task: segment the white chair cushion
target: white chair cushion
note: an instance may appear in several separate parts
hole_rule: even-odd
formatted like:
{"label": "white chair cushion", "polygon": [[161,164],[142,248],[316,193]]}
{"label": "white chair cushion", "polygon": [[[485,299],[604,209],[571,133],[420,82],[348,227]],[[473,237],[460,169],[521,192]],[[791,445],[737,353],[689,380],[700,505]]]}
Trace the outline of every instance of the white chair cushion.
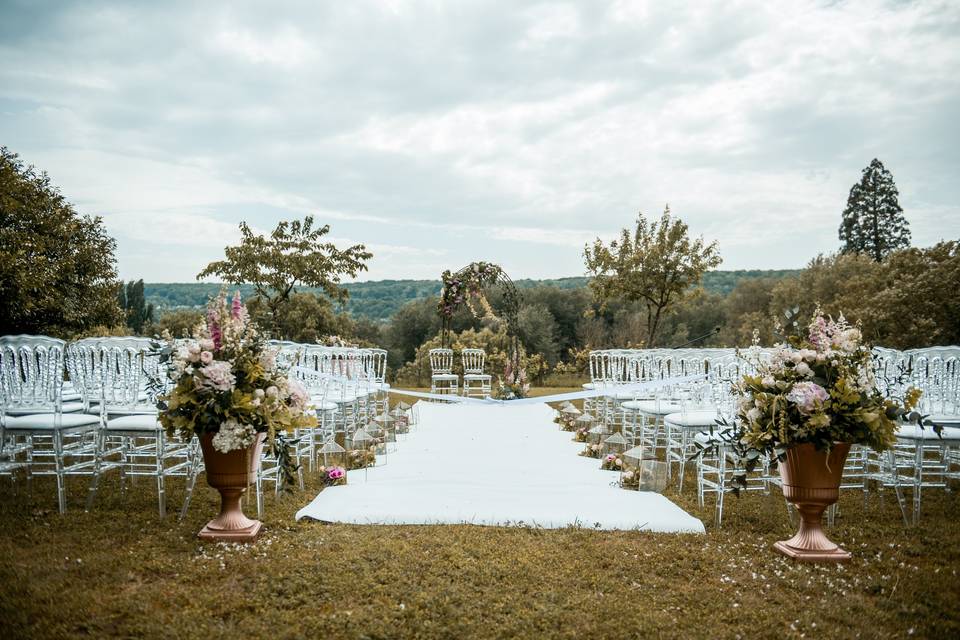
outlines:
{"label": "white chair cushion", "polygon": [[932,414],[927,417],[928,419],[935,424],[940,425],[956,425],[960,426],[960,414]]}
{"label": "white chair cushion", "polygon": [[110,431],[147,431],[152,432],[162,428],[159,423],[156,413],[151,415],[147,414],[139,414],[129,415],[107,420],[107,428]]}
{"label": "white chair cushion", "polygon": [[920,427],[916,425],[909,424],[899,426],[896,433],[897,439],[914,441],[921,440],[925,441],[932,445],[941,442],[955,446],[960,443],[960,428],[956,427],[944,427],[942,431],[942,438],[936,434],[932,427]]}
{"label": "white chair cushion", "polygon": [[[42,414],[51,412],[50,408],[46,406],[29,408],[31,407],[8,409],[6,412],[8,416],[21,416]],[[75,413],[83,410],[83,403],[78,401],[76,402],[62,402],[62,413]]]}
{"label": "white chair cushion", "polygon": [[[55,413],[43,413],[15,417],[9,415],[5,420],[5,429],[10,430],[53,430],[55,426]],[[60,429],[71,429],[99,424],[99,417],[82,413],[69,413],[60,415]]]}
{"label": "white chair cushion", "polygon": [[431,379],[436,380],[444,381],[448,380],[455,381],[460,377],[456,374],[432,374]]}
{"label": "white chair cushion", "polygon": [[491,379],[491,375],[487,374],[465,374],[463,377],[464,380],[479,381],[488,381]]}
{"label": "white chair cushion", "polygon": [[717,414],[715,410],[695,410],[684,413],[680,412],[668,414],[664,417],[664,421],[671,424],[686,428],[708,428],[716,424]]}
{"label": "white chair cushion", "polygon": [[584,390],[594,390],[595,386],[593,383],[585,383],[581,385]]}

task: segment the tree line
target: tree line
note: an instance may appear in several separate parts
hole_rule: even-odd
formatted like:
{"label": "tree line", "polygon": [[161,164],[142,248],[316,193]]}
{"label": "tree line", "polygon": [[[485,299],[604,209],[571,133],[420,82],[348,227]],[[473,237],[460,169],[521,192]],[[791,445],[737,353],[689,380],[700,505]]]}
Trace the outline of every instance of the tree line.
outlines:
{"label": "tree line", "polygon": [[[960,342],[960,305],[954,293],[960,286],[960,252],[957,241],[944,241],[927,248],[910,247],[910,233],[891,174],[875,159],[851,189],[838,233],[843,245],[836,254],[816,256],[803,270],[766,274],[715,271],[721,260],[716,244],[691,236],[686,224],[667,210],[658,218],[639,217],[610,244],[598,240],[584,247],[585,277],[542,282],[518,280],[523,297],[516,329],[533,379],[582,375],[590,348],[645,346],[745,346],[755,340],[768,345],[775,340],[774,327],[783,310],[799,307],[802,322],[818,302],[828,312],[862,323],[865,336],[874,343],[901,348]],[[0,296],[0,334],[31,333],[67,337],[129,333],[187,335],[201,318],[199,310],[186,307],[160,314],[143,280],[120,283],[116,276],[114,245],[100,218],[78,214],[46,175],[0,147]],[[363,272],[371,255],[363,245],[340,248],[325,240],[330,226],[318,226],[311,217],[281,223],[267,236],[256,235],[243,223],[241,244],[226,248],[224,259],[209,264],[197,277],[216,277],[244,290],[251,315],[274,337],[314,343],[335,334],[361,344],[388,348],[391,368],[399,377],[422,383],[427,349],[438,344],[441,321],[436,311],[438,282],[422,281],[343,284],[341,280]],[[453,317],[454,347],[485,347],[495,368],[507,350],[504,328],[490,318],[477,318],[465,310]],[[355,300],[392,301],[389,317],[348,312],[352,292]],[[212,285],[197,282],[176,293],[176,300],[202,304]],[[494,286],[487,296],[495,312],[503,296]]]}

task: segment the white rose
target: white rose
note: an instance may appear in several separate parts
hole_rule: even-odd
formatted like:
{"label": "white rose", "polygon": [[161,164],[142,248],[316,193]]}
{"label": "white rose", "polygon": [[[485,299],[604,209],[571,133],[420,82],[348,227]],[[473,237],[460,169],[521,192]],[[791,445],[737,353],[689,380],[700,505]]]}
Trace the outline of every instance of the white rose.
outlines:
{"label": "white rose", "polygon": [[796,365],[795,369],[796,373],[802,376],[810,376],[812,373],[812,371],[808,365],[804,362],[800,362],[800,363]]}
{"label": "white rose", "polygon": [[747,419],[751,422],[756,422],[762,416],[762,412],[757,408],[753,408],[748,411],[746,415]]}
{"label": "white rose", "polygon": [[202,364],[208,364],[213,361],[213,355],[210,351],[206,351],[206,350],[201,352],[199,357]]}
{"label": "white rose", "polygon": [[763,386],[771,388],[775,386],[776,382],[773,377],[768,375],[763,377],[761,381]]}
{"label": "white rose", "polygon": [[271,398],[276,398],[279,392],[276,386],[270,385],[266,390],[266,395]]}
{"label": "white rose", "polygon": [[199,348],[206,351],[213,351],[215,346],[213,340],[206,338],[208,339],[203,339],[199,341]]}
{"label": "white rose", "polygon": [[789,359],[795,364],[800,363],[803,359],[802,354],[798,351],[794,351],[789,354]]}
{"label": "white rose", "polygon": [[264,391],[265,390],[257,388],[259,389],[255,389],[253,393],[255,397],[259,399],[264,397]]}

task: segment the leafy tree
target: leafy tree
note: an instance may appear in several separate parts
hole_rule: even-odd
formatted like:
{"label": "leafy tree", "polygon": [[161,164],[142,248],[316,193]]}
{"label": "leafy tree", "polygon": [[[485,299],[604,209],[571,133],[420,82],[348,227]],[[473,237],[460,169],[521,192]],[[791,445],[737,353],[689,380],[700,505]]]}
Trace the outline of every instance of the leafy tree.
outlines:
{"label": "leafy tree", "polygon": [[898,200],[899,194],[892,175],[878,159],[873,159],[868,167],[863,170],[861,180],[851,188],[839,232],[839,238],[844,244],[842,249],[843,253],[866,253],[879,263],[892,251],[910,246],[911,233]]}
{"label": "leafy tree", "polygon": [[80,216],[53,184],[47,174],[24,164],[17,154],[0,146],[0,301],[0,334],[27,333],[69,337],[98,325],[115,326],[122,318],[116,299],[115,242],[107,233],[100,217]]}
{"label": "leafy tree", "polygon": [[271,308],[263,298],[255,297],[248,301],[247,307],[252,319],[262,326],[272,326],[271,334],[274,338],[304,343],[315,343],[317,339],[331,335],[340,335],[346,337],[350,332],[350,323],[346,316],[335,313],[329,300],[307,292],[295,292],[280,308],[278,313]]}
{"label": "leafy tree", "polygon": [[144,293],[144,283],[141,279],[137,281],[130,281],[125,286],[122,282],[118,284],[118,303],[124,313],[127,325],[136,335],[142,335],[145,326],[153,322],[154,312],[153,304],[147,304]]}
{"label": "leafy tree", "polygon": [[541,355],[549,366],[553,366],[559,358],[560,350],[556,337],[557,331],[557,324],[547,306],[542,304],[524,305],[518,315],[518,331],[519,337],[527,353]]}
{"label": "leafy tree", "polygon": [[161,334],[165,331],[169,331],[173,338],[185,338],[191,336],[193,328],[205,320],[204,312],[200,310],[184,309],[179,309],[164,313],[156,324],[151,327],[150,333]]}
{"label": "leafy tree", "polygon": [[332,243],[320,241],[330,230],[329,224],[315,229],[313,216],[306,216],[303,221],[283,221],[278,224],[269,237],[254,234],[245,221],[240,224],[242,236],[240,245],[225,248],[226,259],[211,263],[197,275],[198,279],[215,275],[232,284],[250,283],[254,286],[257,296],[265,306],[267,314],[263,319],[267,327],[277,330],[282,324],[286,306],[299,286],[319,288],[333,299],[341,303],[346,301],[348,293],[340,284],[342,276],[354,277],[361,271],[368,270],[365,262],[373,256],[363,245],[355,245],[341,251]]}
{"label": "leafy tree", "polygon": [[667,206],[660,219],[648,222],[643,214],[639,214],[635,231],[623,229],[618,240],[612,241],[608,247],[599,239],[584,248],[586,269],[594,277],[590,284],[598,301],[603,305],[616,298],[643,303],[645,310],[646,344],[654,347],[661,321],[681,300],[695,293],[694,287],[699,284],[705,272],[721,263],[716,241],[706,245],[702,238],[691,240],[688,234],[688,227],[682,220],[673,218]]}

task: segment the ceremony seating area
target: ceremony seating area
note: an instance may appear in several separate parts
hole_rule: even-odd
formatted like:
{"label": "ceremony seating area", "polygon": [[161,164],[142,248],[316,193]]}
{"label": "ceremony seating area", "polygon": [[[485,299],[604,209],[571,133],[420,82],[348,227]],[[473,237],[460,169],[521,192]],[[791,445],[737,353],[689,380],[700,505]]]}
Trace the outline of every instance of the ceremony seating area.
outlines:
{"label": "ceremony seating area", "polygon": [[[695,461],[698,500],[702,506],[707,495],[715,495],[715,524],[722,523],[724,498],[737,463],[718,433],[735,420],[736,406],[731,386],[741,375],[752,373],[751,363],[769,360],[773,350],[754,347],[738,355],[734,349],[626,349],[598,350],[590,352],[590,380],[583,388],[603,393],[585,401],[581,422],[595,425],[589,432],[588,447],[623,438],[638,460],[663,461],[667,477],[673,477],[682,491],[687,461]],[[960,346],[908,350],[874,349],[876,383],[900,398],[910,386],[922,391],[920,411],[943,430],[940,434],[908,424],[898,429],[896,447],[881,454],[858,446],[847,460],[842,488],[861,490],[866,498],[871,491],[894,490],[905,523],[916,523],[920,517],[921,496],[926,489],[948,489],[948,480],[960,479]],[[770,472],[771,461],[767,459],[758,472],[749,477],[747,489],[768,492],[781,481],[778,474]],[[659,379],[670,383],[651,392],[637,394],[629,386]],[[908,503],[906,492],[910,492],[913,503]]]}
{"label": "ceremony seating area", "polygon": [[[186,514],[203,462],[196,436],[188,441],[168,436],[158,420],[157,400],[170,386],[162,367],[160,346],[149,339],[120,337],[91,338],[72,342],[41,336],[4,336],[0,340],[0,472],[17,483],[22,475],[28,484],[33,476],[56,476],[58,510],[67,512],[66,484],[69,477],[83,478],[88,484],[87,510],[93,508],[102,479],[116,471],[122,488],[137,475],[155,480],[159,517],[167,515],[166,488],[169,478],[183,478],[187,492],[179,516]],[[323,346],[273,341],[278,362],[307,387],[319,426],[287,434],[301,465],[298,481],[303,489],[303,468],[309,472],[333,459],[342,466],[367,466],[416,420],[416,411],[405,402],[397,403],[391,412],[387,394],[386,350]],[[276,459],[266,449],[254,483],[257,512],[263,514],[264,485],[272,485],[276,495],[283,482]]]}

